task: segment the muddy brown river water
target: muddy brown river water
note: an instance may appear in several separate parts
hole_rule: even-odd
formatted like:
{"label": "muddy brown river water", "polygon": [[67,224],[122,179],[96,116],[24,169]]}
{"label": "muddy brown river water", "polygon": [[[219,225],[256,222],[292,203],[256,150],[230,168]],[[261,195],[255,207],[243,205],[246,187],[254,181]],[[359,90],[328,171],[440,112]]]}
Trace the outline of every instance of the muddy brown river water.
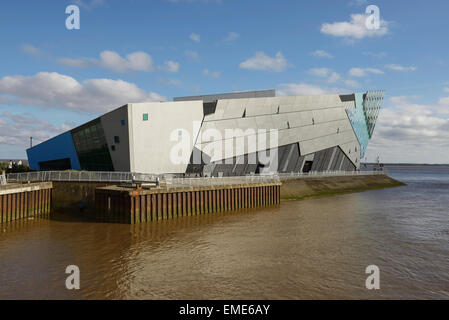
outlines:
{"label": "muddy brown river water", "polygon": [[[128,225],[82,222],[63,216],[52,220],[38,219],[8,223],[0,226],[0,299],[285,299],[432,298],[449,299],[449,167],[397,167],[389,168],[390,175],[409,184],[403,187],[298,201],[287,201],[276,207],[202,216],[188,217],[176,220],[142,224],[133,226]],[[81,273],[81,290],[70,291],[65,288],[65,268],[69,265],[77,265]],[[380,290],[365,289],[365,267],[375,264],[380,268]]]}

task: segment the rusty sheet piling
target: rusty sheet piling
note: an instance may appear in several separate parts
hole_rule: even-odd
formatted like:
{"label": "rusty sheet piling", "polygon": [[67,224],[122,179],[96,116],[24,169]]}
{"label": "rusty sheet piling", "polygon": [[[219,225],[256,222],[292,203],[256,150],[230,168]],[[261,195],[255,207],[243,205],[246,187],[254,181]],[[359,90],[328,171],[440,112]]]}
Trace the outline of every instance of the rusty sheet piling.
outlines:
{"label": "rusty sheet piling", "polygon": [[25,219],[32,217],[49,217],[51,206],[52,182],[42,182],[44,183],[20,184],[15,184],[5,185],[0,187],[0,223],[4,223],[16,220]]}
{"label": "rusty sheet piling", "polygon": [[133,224],[177,218],[196,215],[201,215],[249,208],[253,208],[280,204],[280,182],[270,183],[206,187],[163,189],[158,188],[150,189],[134,189],[115,186],[105,187],[96,189],[95,199],[97,220],[105,222],[111,222]]}

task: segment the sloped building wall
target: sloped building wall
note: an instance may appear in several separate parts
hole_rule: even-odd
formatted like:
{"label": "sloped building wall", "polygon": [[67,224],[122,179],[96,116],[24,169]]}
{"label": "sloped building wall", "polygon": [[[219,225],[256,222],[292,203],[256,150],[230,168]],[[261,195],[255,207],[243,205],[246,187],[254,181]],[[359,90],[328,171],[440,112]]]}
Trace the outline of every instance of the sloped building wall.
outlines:
{"label": "sloped building wall", "polygon": [[[341,170],[357,170],[360,166],[360,145],[345,109],[356,106],[353,100],[350,104],[343,102],[339,95],[323,95],[319,96],[277,97],[243,99],[234,99],[218,100],[214,113],[205,116],[195,148],[201,152],[209,162],[203,164],[203,175],[236,175],[274,171],[279,172],[291,172]],[[273,129],[277,130],[277,144],[273,146],[257,143],[259,129],[269,130]],[[269,167],[261,163],[258,158],[258,153],[265,153],[272,158]],[[201,165],[193,164],[187,168],[187,173],[199,173]],[[227,129],[242,129],[234,137],[228,138],[226,134]],[[221,139],[217,139],[212,135],[208,135],[209,131],[219,132]],[[239,141],[244,140],[242,149],[236,148]],[[232,146],[231,154],[226,150],[227,146]],[[265,138],[269,141],[268,131]],[[222,152],[213,152],[221,148]],[[274,149],[266,152],[270,148]]]}

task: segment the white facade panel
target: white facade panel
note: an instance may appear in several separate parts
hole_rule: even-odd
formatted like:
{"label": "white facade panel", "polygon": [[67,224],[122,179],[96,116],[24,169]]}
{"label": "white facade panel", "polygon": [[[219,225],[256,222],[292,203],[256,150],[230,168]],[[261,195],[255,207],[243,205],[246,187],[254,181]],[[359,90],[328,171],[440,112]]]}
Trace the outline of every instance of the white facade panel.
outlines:
{"label": "white facade panel", "polygon": [[[129,115],[131,119],[132,127],[130,128],[132,140],[130,143],[130,151],[133,155],[131,165],[131,171],[143,173],[180,173],[186,171],[188,159],[178,164],[172,159],[171,154],[174,148],[182,139],[186,139],[189,150],[187,150],[187,157],[190,158],[190,154],[199,131],[201,122],[203,118],[203,105],[202,101],[181,101],[181,102],[147,103],[129,104]],[[144,120],[143,115],[148,114],[148,120]],[[179,130],[183,131],[179,136]],[[196,121],[196,129],[194,127]]]}

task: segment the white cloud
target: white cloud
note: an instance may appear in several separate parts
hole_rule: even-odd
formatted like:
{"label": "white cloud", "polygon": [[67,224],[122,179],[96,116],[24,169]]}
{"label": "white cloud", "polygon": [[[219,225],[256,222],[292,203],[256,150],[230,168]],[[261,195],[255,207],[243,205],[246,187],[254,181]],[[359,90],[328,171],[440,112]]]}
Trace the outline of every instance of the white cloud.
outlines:
{"label": "white cloud", "polygon": [[[150,72],[154,71],[154,63],[152,57],[148,54],[142,51],[133,52],[127,55],[123,58],[116,51],[102,51],[99,59],[91,58],[81,58],[77,59],[67,58],[62,58],[58,59],[60,63],[72,67],[80,67],[99,66],[114,72],[121,73],[132,71]],[[179,62],[168,60],[162,65],[157,67],[157,70],[173,73],[179,71],[180,66]],[[186,52],[186,55],[190,54],[190,56],[194,57],[194,52]]]}
{"label": "white cloud", "polygon": [[200,42],[201,38],[200,40],[200,35],[195,33],[191,33],[189,37],[192,41],[197,42],[197,43]]}
{"label": "white cloud", "polygon": [[389,162],[425,162],[434,163],[449,162],[449,118],[439,115],[439,109],[444,101],[441,100],[438,106],[416,104],[410,101],[410,97],[393,97],[387,102],[392,106],[381,110],[374,133],[373,138],[368,148],[368,157],[374,159],[377,154],[380,154],[382,161]]}
{"label": "white cloud", "polygon": [[56,126],[47,121],[38,119],[34,116],[29,114],[13,114],[8,112],[0,113],[0,144],[5,144],[15,146],[28,147],[29,143],[29,137],[32,136],[35,143],[39,143],[65,131],[69,130],[75,126],[74,122],[67,121],[60,125]]}
{"label": "white cloud", "polygon": [[396,71],[406,72],[411,71],[415,71],[417,68],[414,66],[407,66],[409,67],[394,64],[390,64],[385,66],[387,68]]}
{"label": "white cloud", "polygon": [[199,56],[198,52],[190,50],[186,50],[185,53],[185,55],[189,58],[194,61],[199,61]]}
{"label": "white cloud", "polygon": [[116,51],[105,50],[100,53],[99,59],[93,58],[62,58],[58,59],[60,63],[72,67],[80,67],[99,66],[118,73],[123,73],[131,71],[152,72],[154,69],[154,65],[152,57],[148,54],[142,51],[137,51],[129,54],[122,58]]}
{"label": "white cloud", "polygon": [[334,83],[340,80],[341,76],[337,73],[332,70],[333,69],[325,68],[313,68],[308,71],[309,74],[320,77],[327,78],[327,81],[330,83]]}
{"label": "white cloud", "polygon": [[72,67],[88,67],[89,65],[88,61],[84,59],[80,59],[64,58],[60,58],[59,61],[60,62],[65,65]]}
{"label": "white cloud", "polygon": [[350,39],[355,40],[353,39],[359,40],[368,37],[378,37],[386,35],[388,32],[388,22],[381,19],[379,29],[370,30],[366,26],[366,22],[367,16],[363,14],[352,14],[350,21],[327,23],[322,24],[321,28],[321,32],[325,34],[337,37],[341,37]]}
{"label": "white cloud", "polygon": [[32,55],[39,55],[43,54],[43,51],[31,45],[27,44],[23,44],[22,46],[21,44],[21,50],[26,53]]}
{"label": "white cloud", "polygon": [[277,91],[277,95],[282,96],[289,96],[310,95],[320,95],[325,94],[328,92],[327,91],[317,86],[311,85],[304,83],[292,83],[288,84],[281,84],[279,85],[279,89]]}
{"label": "white cloud", "polygon": [[165,72],[174,73],[179,71],[180,64],[178,62],[170,61],[166,61],[163,66],[160,66],[159,69],[165,71]]}
{"label": "white cloud", "polygon": [[384,72],[382,70],[374,68],[352,68],[349,70],[349,74],[352,76],[357,77],[363,77],[370,73],[373,74],[384,74]]}
{"label": "white cloud", "polygon": [[316,57],[327,58],[333,58],[333,56],[329,53],[323,50],[317,50],[313,52],[312,51],[311,55]]}
{"label": "white cloud", "polygon": [[214,72],[207,69],[204,69],[203,72],[204,75],[209,76],[215,78],[219,78],[221,74],[220,72]]}
{"label": "white cloud", "polygon": [[351,88],[360,88],[361,86],[358,82],[354,80],[349,79],[344,81],[345,85]]}
{"label": "white cloud", "polygon": [[75,79],[69,76],[57,73],[41,72],[31,76],[23,76],[21,75],[9,76],[0,79],[0,96],[6,97],[10,103],[15,103],[27,106],[40,106],[46,108],[59,108],[76,111],[81,111],[91,113],[102,113],[110,110],[116,107],[127,103],[140,102],[161,101],[166,100],[166,98],[154,92],[148,92],[140,88],[136,85],[122,80],[102,79],[89,79],[79,82]]}
{"label": "white cloud", "polygon": [[332,72],[328,78],[327,81],[330,83],[334,83],[338,81],[339,79],[340,81],[341,76],[337,73],[336,72]]}
{"label": "white cloud", "polygon": [[100,55],[100,65],[110,70],[117,72],[126,72],[131,70],[140,71],[144,71],[149,72],[153,71],[153,60],[151,56],[144,52],[140,51],[131,53],[126,56],[126,58],[122,58],[119,54],[113,51],[103,51]]}
{"label": "white cloud", "polygon": [[9,99],[7,97],[3,96],[0,95],[0,105],[6,105],[10,103]]}
{"label": "white cloud", "polygon": [[445,92],[449,92],[449,87],[447,87],[442,90]]}
{"label": "white cloud", "polygon": [[335,94],[340,94],[351,93],[349,90],[341,88],[327,88],[309,84],[307,83],[287,83],[278,85],[276,92],[278,96],[291,96],[312,95]]}
{"label": "white cloud", "polygon": [[308,72],[309,74],[321,77],[327,77],[330,73],[333,70],[326,68],[313,68],[315,69],[310,69]]}
{"label": "white cloud", "polygon": [[270,71],[275,72],[279,72],[284,71],[287,67],[287,62],[281,52],[277,53],[274,58],[270,57],[263,52],[256,52],[254,56],[250,58],[239,64],[239,67],[243,69],[254,70]]}
{"label": "white cloud", "polygon": [[223,42],[228,43],[232,42],[238,39],[241,36],[238,33],[234,32],[230,32],[225,36],[227,37],[223,38]]}
{"label": "white cloud", "polygon": [[[442,114],[449,115],[449,97],[442,97],[444,98],[440,98],[438,104],[436,108],[436,111],[440,114]],[[449,90],[446,91],[449,92]],[[449,128],[448,129],[449,131]]]}

